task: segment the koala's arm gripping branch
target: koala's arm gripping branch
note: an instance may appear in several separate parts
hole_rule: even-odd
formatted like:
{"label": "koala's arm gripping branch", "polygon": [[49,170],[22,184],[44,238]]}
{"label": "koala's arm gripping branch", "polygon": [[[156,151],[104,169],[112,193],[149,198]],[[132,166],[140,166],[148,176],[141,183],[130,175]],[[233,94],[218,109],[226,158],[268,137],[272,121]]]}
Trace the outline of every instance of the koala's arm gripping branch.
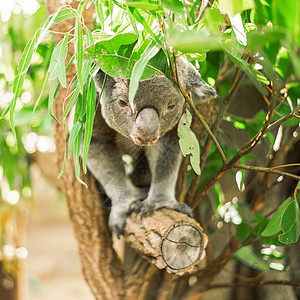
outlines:
{"label": "koala's arm gripping branch", "polygon": [[134,213],[127,217],[125,229],[125,238],[131,245],[135,249],[145,257],[149,261],[161,269],[166,269],[169,273],[173,273],[178,275],[191,274],[197,271],[199,262],[205,257],[205,249],[208,239],[199,224],[193,219],[181,213],[164,208],[156,211],[151,215],[141,218],[139,214]]}

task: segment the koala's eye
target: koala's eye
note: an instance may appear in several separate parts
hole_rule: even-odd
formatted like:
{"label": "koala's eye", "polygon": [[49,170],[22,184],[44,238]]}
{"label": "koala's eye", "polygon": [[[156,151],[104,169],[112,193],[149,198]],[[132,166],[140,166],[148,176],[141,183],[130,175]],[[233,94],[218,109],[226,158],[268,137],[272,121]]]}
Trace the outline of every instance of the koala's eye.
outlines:
{"label": "koala's eye", "polygon": [[169,110],[173,110],[175,108],[175,104],[169,104],[167,108]]}
{"label": "koala's eye", "polygon": [[118,104],[122,107],[127,107],[128,105],[125,101],[121,100],[118,100]]}

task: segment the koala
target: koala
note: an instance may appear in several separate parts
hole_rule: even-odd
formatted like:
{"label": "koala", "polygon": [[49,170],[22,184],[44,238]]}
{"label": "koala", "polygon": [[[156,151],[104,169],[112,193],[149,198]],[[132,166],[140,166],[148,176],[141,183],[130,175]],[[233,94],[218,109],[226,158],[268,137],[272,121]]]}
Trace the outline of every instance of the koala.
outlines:
{"label": "koala", "polygon": [[[112,231],[118,236],[123,233],[126,219],[131,209],[140,211],[142,217],[161,208],[169,208],[192,216],[191,210],[186,204],[178,202],[175,197],[175,189],[178,172],[182,157],[178,141],[177,126],[186,106],[184,98],[177,85],[164,76],[156,76],[140,81],[133,103],[133,108],[130,107],[128,99],[129,91],[129,79],[107,77],[101,98],[95,114],[93,131],[87,159],[87,167],[101,184],[106,194],[111,200],[111,210],[109,218],[109,225]],[[179,81],[187,93],[191,93],[195,105],[204,107],[208,100],[217,98],[215,90],[203,81],[195,67],[184,58],[180,57],[177,63]],[[126,173],[122,158],[123,154],[128,154],[135,160],[134,169],[131,174]],[[106,75],[101,69],[95,77],[96,89],[100,92]]]}

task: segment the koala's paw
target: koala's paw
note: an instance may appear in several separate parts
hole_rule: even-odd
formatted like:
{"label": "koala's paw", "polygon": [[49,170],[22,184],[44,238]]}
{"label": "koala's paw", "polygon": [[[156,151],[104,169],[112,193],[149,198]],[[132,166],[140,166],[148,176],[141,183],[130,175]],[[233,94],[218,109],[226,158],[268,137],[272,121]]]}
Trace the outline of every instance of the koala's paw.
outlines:
{"label": "koala's paw", "polygon": [[148,198],[144,201],[136,205],[135,211],[138,210],[141,212],[141,217],[144,217],[150,214],[154,211],[158,210],[162,208],[168,208],[182,213],[187,215],[192,218],[193,218],[193,216],[192,211],[190,207],[184,203],[179,203],[174,197],[165,195],[161,195],[163,196],[152,198]]}
{"label": "koala's paw", "polygon": [[124,228],[126,223],[126,219],[128,211],[128,207],[122,206],[118,206],[120,207],[112,207],[111,212],[109,218],[109,227],[114,234],[115,234],[119,239],[120,235],[124,234]]}

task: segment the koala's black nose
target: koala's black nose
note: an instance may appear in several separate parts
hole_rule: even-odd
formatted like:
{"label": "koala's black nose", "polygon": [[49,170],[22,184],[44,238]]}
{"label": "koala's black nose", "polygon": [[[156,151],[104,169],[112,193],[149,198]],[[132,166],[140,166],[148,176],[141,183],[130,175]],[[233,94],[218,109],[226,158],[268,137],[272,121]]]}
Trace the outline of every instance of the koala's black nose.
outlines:
{"label": "koala's black nose", "polygon": [[144,108],[144,109],[140,111],[137,117],[136,122],[136,130],[134,140],[137,145],[152,145],[156,142],[157,142],[159,135],[159,117],[155,109],[149,108]]}

